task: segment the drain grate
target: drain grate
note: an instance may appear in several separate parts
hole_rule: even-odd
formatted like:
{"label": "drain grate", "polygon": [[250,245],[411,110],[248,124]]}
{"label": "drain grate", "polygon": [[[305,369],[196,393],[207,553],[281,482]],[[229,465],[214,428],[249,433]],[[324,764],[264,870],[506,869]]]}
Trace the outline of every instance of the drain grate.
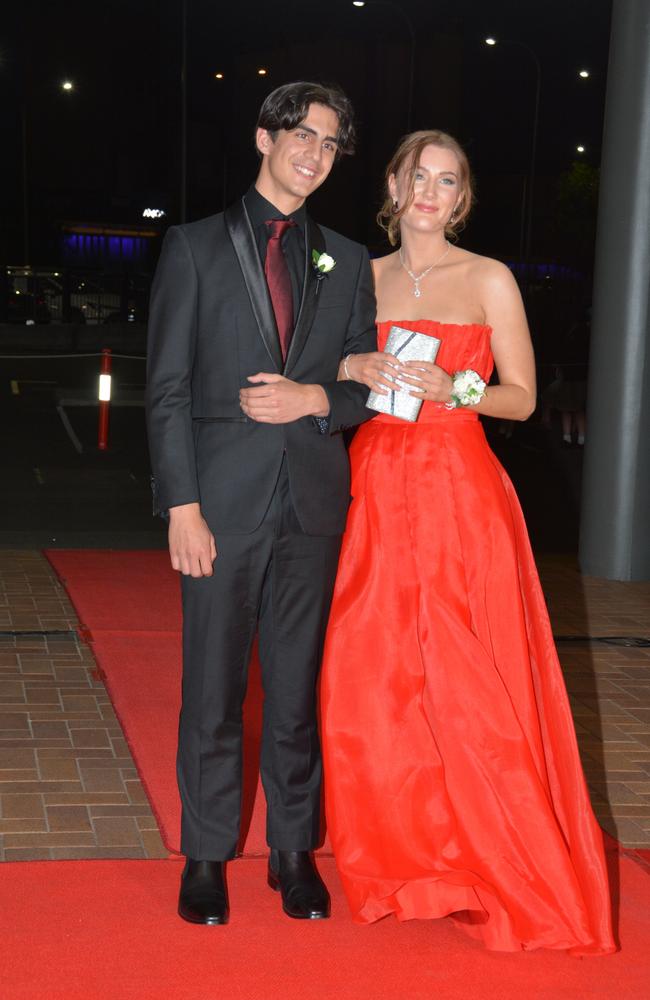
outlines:
{"label": "drain grate", "polygon": [[52,629],[50,630],[0,630],[0,636],[22,637],[26,637],[35,636],[33,637],[60,636],[69,637],[76,640],[78,638],[76,630],[66,629]]}
{"label": "drain grate", "polygon": [[627,636],[594,636],[572,635],[555,635],[554,639],[556,643],[599,643],[620,646],[642,648],[646,648],[650,647],[650,638],[645,637]]}

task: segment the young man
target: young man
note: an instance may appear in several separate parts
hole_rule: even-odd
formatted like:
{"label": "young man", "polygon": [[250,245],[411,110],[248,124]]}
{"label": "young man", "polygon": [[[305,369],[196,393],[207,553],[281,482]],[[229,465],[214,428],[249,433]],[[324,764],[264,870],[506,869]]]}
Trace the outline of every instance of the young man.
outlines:
{"label": "young man", "polygon": [[150,315],[147,409],[157,511],[169,511],[169,543],[172,566],[181,572],[183,604],[183,699],[179,734],[178,775],[182,806],[182,850],[188,856],[180,887],[179,915],[192,923],[219,924],[229,920],[223,862],[234,857],[239,834],[241,787],[242,713],[251,643],[257,630],[265,698],[260,770],[267,802],[267,839],[271,849],[268,884],[281,891],[284,911],[292,917],[315,919],[329,916],[329,897],[309,854],[317,846],[320,823],[321,761],[316,718],[316,681],[343,529],[349,502],[349,470],[341,430],[370,417],[362,385],[336,379],[341,357],[376,350],[374,294],[367,252],[362,247],[314,223],[306,213],[305,200],[326,179],[338,155],[354,151],[352,108],[341,91],[310,83],[295,83],[275,89],[261,107],[255,139],[262,163],[255,185],[225,213],[168,230],[154,283]]}

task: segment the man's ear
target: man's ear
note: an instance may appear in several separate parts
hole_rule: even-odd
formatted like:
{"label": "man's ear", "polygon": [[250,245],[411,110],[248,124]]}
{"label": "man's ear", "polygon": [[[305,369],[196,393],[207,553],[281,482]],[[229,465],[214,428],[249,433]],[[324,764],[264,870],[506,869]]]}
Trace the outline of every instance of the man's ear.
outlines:
{"label": "man's ear", "polygon": [[273,140],[269,131],[262,128],[257,128],[256,133],[256,147],[261,155],[268,155],[273,145]]}

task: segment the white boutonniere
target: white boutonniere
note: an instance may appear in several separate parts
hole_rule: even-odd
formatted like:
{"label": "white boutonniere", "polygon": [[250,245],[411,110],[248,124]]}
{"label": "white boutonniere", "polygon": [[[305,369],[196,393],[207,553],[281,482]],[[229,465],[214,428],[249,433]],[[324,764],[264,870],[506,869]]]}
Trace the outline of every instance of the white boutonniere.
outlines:
{"label": "white boutonniere", "polygon": [[312,263],[319,281],[323,279],[325,275],[332,271],[336,265],[336,261],[331,256],[326,253],[319,253],[316,249],[312,249]]}
{"label": "white boutonniere", "polygon": [[486,392],[486,383],[476,371],[469,370],[455,372],[452,378],[452,392],[450,401],[445,404],[446,409],[476,405],[484,396]]}

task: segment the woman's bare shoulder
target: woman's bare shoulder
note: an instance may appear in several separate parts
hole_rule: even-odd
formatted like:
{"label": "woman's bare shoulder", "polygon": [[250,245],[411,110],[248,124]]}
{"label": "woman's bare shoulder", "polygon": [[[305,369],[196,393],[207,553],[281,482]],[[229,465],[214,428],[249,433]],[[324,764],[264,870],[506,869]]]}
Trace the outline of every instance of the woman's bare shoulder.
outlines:
{"label": "woman's bare shoulder", "polygon": [[464,280],[469,281],[476,290],[480,297],[514,293],[517,288],[517,284],[513,274],[507,265],[499,260],[468,251],[460,250],[458,261],[464,268]]}
{"label": "woman's bare shoulder", "polygon": [[381,257],[372,258],[371,261],[372,269],[376,280],[392,268],[395,264],[397,256],[397,251],[391,253]]}
{"label": "woman's bare shoulder", "polygon": [[507,265],[499,260],[468,251],[463,251],[468,269],[474,278],[490,285],[494,284],[503,286],[512,284],[514,278],[511,271]]}

